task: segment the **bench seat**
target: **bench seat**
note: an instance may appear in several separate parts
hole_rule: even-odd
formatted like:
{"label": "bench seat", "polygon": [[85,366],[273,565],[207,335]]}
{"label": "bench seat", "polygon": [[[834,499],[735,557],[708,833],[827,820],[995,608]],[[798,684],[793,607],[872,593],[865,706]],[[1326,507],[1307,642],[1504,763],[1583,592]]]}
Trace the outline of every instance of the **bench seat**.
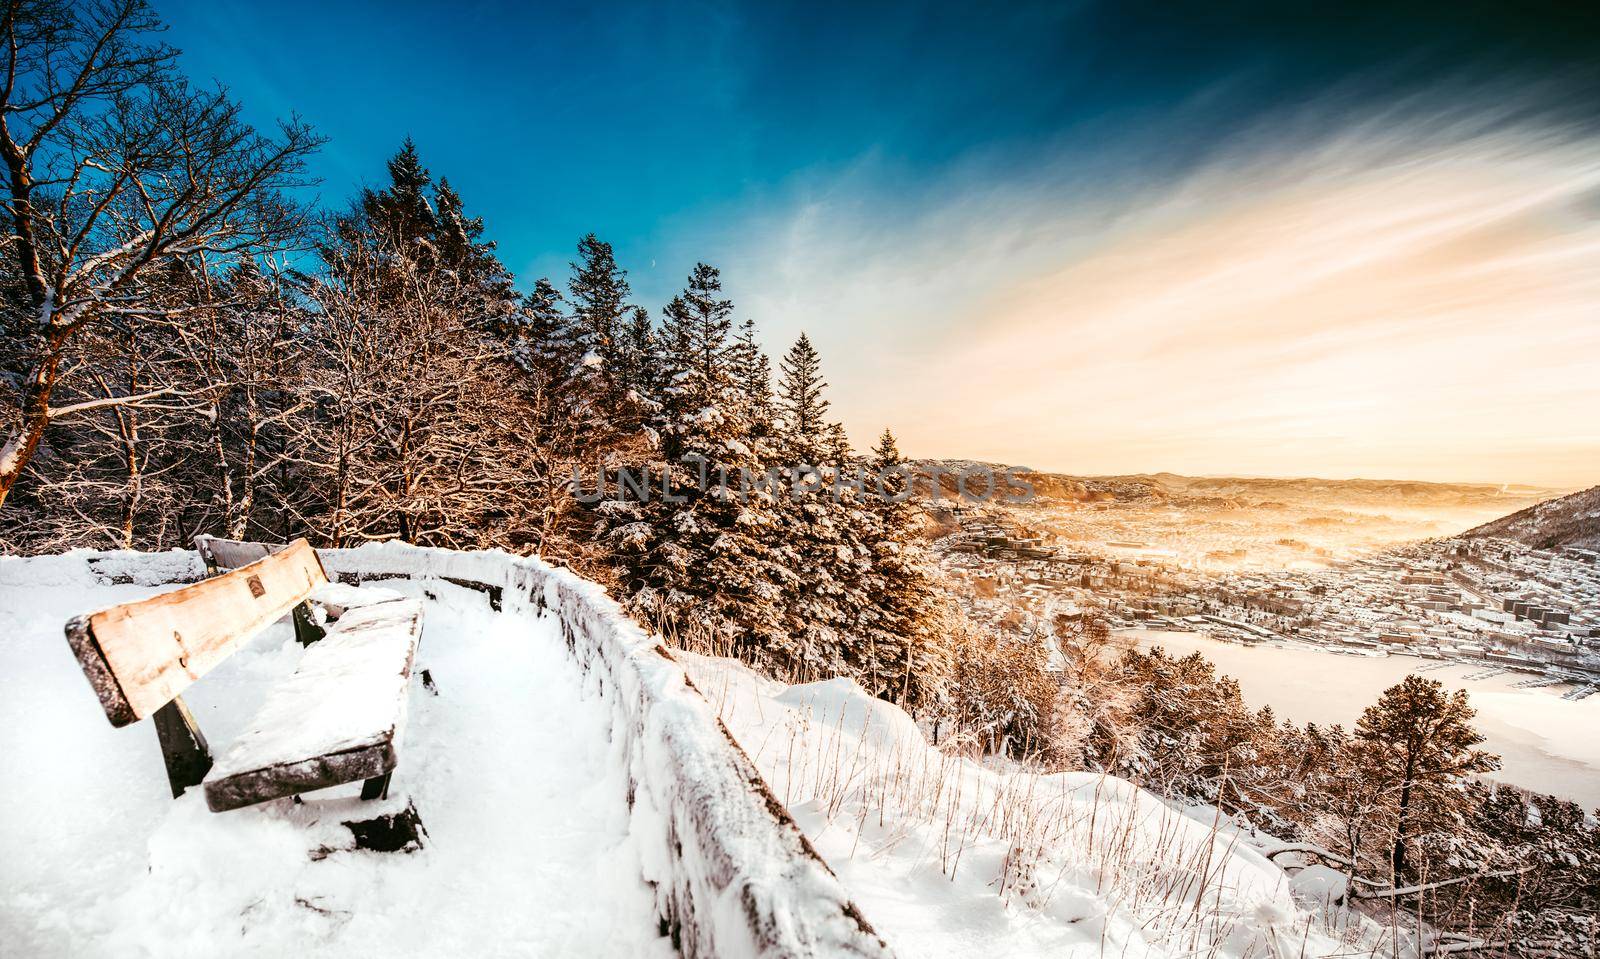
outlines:
{"label": "bench seat", "polygon": [[408,701],[408,685],[421,631],[422,605],[390,590],[329,585],[317,589],[331,620],[323,639],[307,647],[295,672],[273,688],[245,731],[235,739],[203,780],[208,808],[218,812],[325,787],[384,776],[394,769]]}

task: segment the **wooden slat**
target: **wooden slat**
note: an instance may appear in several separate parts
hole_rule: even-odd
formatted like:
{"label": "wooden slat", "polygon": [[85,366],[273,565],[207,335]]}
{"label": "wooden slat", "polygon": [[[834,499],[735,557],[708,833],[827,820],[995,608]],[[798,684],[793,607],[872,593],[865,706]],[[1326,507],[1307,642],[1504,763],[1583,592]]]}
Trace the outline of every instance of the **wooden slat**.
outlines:
{"label": "wooden slat", "polygon": [[112,724],[118,727],[149,716],[230,655],[234,648],[289,612],[328,580],[315,551],[301,538],[282,551],[227,574],[140,601],[107,609],[67,624],[68,637]]}
{"label": "wooden slat", "polygon": [[122,727],[137,720],[135,716],[90,630],[88,615],[80,615],[69,620],[65,628],[68,642],[113,726]]}
{"label": "wooden slat", "polygon": [[[215,537],[208,534],[196,534],[193,542],[207,569],[209,575],[219,575],[244,566],[287,549],[290,544],[237,541]],[[296,639],[303,646],[317,641],[324,634],[307,604],[300,604],[293,611],[292,617]]]}
{"label": "wooden slat", "polygon": [[201,534],[194,538],[195,546],[206,564],[220,571],[228,571],[242,567],[288,548],[288,544],[272,544],[224,539]]}
{"label": "wooden slat", "polygon": [[391,738],[380,742],[344,751],[312,757],[295,763],[285,763],[208,782],[204,786],[208,808],[213,812],[222,812],[280,798],[385,775],[393,770],[398,762],[395,745]]}

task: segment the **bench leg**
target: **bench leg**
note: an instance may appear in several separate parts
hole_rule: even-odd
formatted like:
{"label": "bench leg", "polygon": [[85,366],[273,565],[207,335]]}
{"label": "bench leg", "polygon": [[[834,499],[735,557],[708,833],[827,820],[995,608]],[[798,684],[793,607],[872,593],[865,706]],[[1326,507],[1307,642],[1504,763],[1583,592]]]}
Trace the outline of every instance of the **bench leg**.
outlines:
{"label": "bench leg", "polygon": [[392,773],[386,773],[381,776],[368,779],[364,781],[360,799],[365,800],[374,800],[386,798]]}
{"label": "bench leg", "polygon": [[178,799],[189,787],[199,785],[214,764],[206,741],[182,699],[178,697],[156,711],[152,716],[165,763],[173,797]]}
{"label": "bench leg", "polygon": [[309,603],[301,603],[295,607],[292,613],[292,618],[296,640],[303,646],[308,646],[324,637],[325,631],[316,621]]}

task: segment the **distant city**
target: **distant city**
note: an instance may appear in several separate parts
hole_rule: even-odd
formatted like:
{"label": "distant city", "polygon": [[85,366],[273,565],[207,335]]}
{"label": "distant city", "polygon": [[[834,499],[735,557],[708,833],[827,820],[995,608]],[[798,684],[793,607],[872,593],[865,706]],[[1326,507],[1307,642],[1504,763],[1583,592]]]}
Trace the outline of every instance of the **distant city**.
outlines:
{"label": "distant city", "polygon": [[[1206,540],[1209,517],[1191,522],[1198,544],[1176,549],[1161,529],[1182,516],[1182,501],[1151,505],[1110,500],[1069,509],[1009,510],[958,505],[943,509],[934,545],[946,573],[972,587],[963,591],[969,614],[990,625],[1031,634],[1048,643],[1058,622],[1097,613],[1112,627],[1194,632],[1225,642],[1309,644],[1331,652],[1370,656],[1400,655],[1483,666],[1469,678],[1485,678],[1510,671],[1528,674],[1517,686],[1571,685],[1564,698],[1581,699],[1600,689],[1600,549],[1575,545],[1536,548],[1505,538],[1452,536],[1380,546],[1351,547],[1344,541],[1280,537],[1271,525],[1249,533],[1249,503],[1227,522],[1238,545]],[[1097,525],[1123,537],[1086,540],[1079,526],[1096,514],[1118,517]],[[1359,520],[1316,522],[1317,517],[1301,517],[1297,525],[1325,529]],[[1252,568],[1252,552],[1270,555],[1266,568]],[[1274,512],[1292,508],[1274,501]],[[1149,514],[1173,514],[1151,522]]]}

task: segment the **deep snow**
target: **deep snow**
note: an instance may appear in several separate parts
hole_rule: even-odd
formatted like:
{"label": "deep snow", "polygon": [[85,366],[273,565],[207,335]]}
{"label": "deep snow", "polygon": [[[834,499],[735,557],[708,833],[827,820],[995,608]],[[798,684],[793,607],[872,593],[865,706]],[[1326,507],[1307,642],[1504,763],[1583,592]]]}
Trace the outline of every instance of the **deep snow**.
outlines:
{"label": "deep snow", "polygon": [[[349,842],[338,817],[366,816],[371,804],[321,798],[296,808],[288,799],[218,815],[208,812],[199,788],[173,802],[150,722],[114,730],[105,720],[61,633],[68,616],[159,591],[145,584],[96,585],[82,576],[83,560],[69,557],[24,560],[0,558],[0,834],[0,953],[17,956],[400,955],[666,956],[672,949],[657,933],[651,890],[641,881],[638,848],[629,836],[623,772],[607,762],[608,712],[585,695],[577,666],[566,656],[552,619],[490,612],[483,594],[442,583],[397,582],[384,584],[425,601],[425,630],[416,666],[429,669],[439,693],[431,696],[413,679],[410,716],[391,794],[414,799],[431,841],[411,855],[340,851],[314,860],[316,847]],[[184,697],[219,756],[275,680],[292,671],[302,653],[287,625],[279,623],[194,686]],[[162,572],[139,562],[118,577],[159,578]],[[167,566],[193,566],[193,554],[172,553]],[[354,796],[356,784],[313,795]]]}
{"label": "deep snow", "polygon": [[985,765],[933,750],[915,722],[899,708],[870,697],[845,678],[786,688],[731,660],[680,654],[701,689],[858,904],[900,955],[924,957],[1004,956],[1013,959],[1181,956],[1234,957],[1409,956],[1411,948],[1363,917],[1333,906],[1325,869],[1298,883],[1260,851],[1281,844],[1248,830],[1209,807],[1178,807],[1123,780],[1091,773],[1036,774],[1004,762]]}

